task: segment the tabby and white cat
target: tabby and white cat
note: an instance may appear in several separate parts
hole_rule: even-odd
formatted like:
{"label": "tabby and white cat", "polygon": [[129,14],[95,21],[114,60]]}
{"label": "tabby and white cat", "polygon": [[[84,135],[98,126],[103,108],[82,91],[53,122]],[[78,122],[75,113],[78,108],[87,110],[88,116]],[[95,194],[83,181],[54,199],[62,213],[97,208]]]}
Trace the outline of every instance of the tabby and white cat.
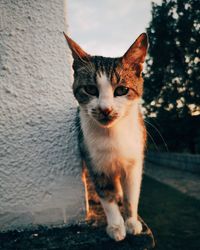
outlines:
{"label": "tabby and white cat", "polygon": [[[142,226],[138,218],[138,204],[140,193],[146,133],[140,109],[140,99],[143,91],[142,66],[147,52],[148,42],[147,35],[142,33],[124,55],[119,58],[111,58],[99,56],[92,56],[87,53],[76,43],[66,35],[65,36],[72,53],[74,74],[73,93],[79,104],[80,108],[79,114],[80,118],[81,133],[79,137],[82,156],[89,171],[107,218],[107,232],[110,237],[117,241],[124,240],[126,233],[135,234],[140,234],[142,230]],[[122,217],[117,203],[118,199],[123,196],[125,211],[125,218]]]}

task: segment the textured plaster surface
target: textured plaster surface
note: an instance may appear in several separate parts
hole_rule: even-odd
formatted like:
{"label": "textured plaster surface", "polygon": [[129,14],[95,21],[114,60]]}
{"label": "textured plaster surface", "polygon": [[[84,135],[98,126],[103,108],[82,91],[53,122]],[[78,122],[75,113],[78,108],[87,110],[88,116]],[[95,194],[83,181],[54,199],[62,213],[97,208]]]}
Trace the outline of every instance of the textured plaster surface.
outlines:
{"label": "textured plaster surface", "polygon": [[36,1],[28,0],[0,0],[0,230],[20,228],[38,224],[61,224],[79,219],[84,208],[84,194],[81,179],[81,165],[74,122],[76,110],[76,104],[72,95],[71,86],[72,79],[71,56],[62,33],[65,29],[64,16],[64,1],[60,0]]}

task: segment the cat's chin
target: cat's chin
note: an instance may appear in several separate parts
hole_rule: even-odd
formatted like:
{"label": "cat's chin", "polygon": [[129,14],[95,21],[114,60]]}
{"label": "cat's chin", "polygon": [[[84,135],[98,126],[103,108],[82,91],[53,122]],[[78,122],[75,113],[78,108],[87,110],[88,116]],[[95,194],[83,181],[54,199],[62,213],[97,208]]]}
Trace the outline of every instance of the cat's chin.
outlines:
{"label": "cat's chin", "polygon": [[100,127],[106,128],[110,128],[116,123],[116,119],[103,119],[99,120],[96,120],[96,121]]}

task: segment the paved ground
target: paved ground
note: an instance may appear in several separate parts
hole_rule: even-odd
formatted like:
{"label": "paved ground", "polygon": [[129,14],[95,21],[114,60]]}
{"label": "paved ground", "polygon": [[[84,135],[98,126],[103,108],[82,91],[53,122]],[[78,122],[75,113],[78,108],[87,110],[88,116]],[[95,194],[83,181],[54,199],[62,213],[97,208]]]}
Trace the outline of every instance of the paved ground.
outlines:
{"label": "paved ground", "polygon": [[151,177],[174,188],[175,188],[181,192],[197,199],[200,200],[200,176],[196,174],[192,174],[192,173],[181,170],[174,169],[161,166],[157,166],[153,164],[148,162],[145,167],[145,173],[146,175]]}
{"label": "paved ground", "polygon": [[141,196],[140,198],[139,213],[141,216],[149,226],[153,232],[156,244],[156,250],[200,250],[200,233],[199,229],[200,221],[200,201],[192,197],[187,195],[168,185],[162,183],[148,176],[144,176],[143,180]]}

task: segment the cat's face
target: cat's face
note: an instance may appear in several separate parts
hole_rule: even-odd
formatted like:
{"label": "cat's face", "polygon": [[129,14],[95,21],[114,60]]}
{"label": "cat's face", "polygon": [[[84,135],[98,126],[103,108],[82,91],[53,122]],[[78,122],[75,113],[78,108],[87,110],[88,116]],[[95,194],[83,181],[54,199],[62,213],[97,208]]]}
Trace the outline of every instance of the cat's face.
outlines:
{"label": "cat's face", "polygon": [[128,50],[122,58],[109,58],[97,56],[91,56],[84,52],[76,43],[66,36],[66,38],[71,49],[74,60],[73,66],[74,72],[74,77],[73,90],[75,97],[79,103],[81,110],[87,114],[91,118],[100,126],[105,127],[111,127],[120,119],[129,114],[131,107],[142,95],[143,81],[141,74],[142,70],[142,64],[146,55],[147,45],[147,36],[143,33]]}
{"label": "cat's face", "polygon": [[74,75],[75,77],[73,86],[74,94],[80,105],[81,109],[85,112],[101,126],[108,127],[112,126],[119,119],[127,115],[129,111],[132,104],[138,100],[142,93],[142,81],[141,77],[136,77],[134,70],[125,69],[121,64],[120,59],[116,59],[97,57],[90,58],[90,62],[83,65],[76,70]]}

